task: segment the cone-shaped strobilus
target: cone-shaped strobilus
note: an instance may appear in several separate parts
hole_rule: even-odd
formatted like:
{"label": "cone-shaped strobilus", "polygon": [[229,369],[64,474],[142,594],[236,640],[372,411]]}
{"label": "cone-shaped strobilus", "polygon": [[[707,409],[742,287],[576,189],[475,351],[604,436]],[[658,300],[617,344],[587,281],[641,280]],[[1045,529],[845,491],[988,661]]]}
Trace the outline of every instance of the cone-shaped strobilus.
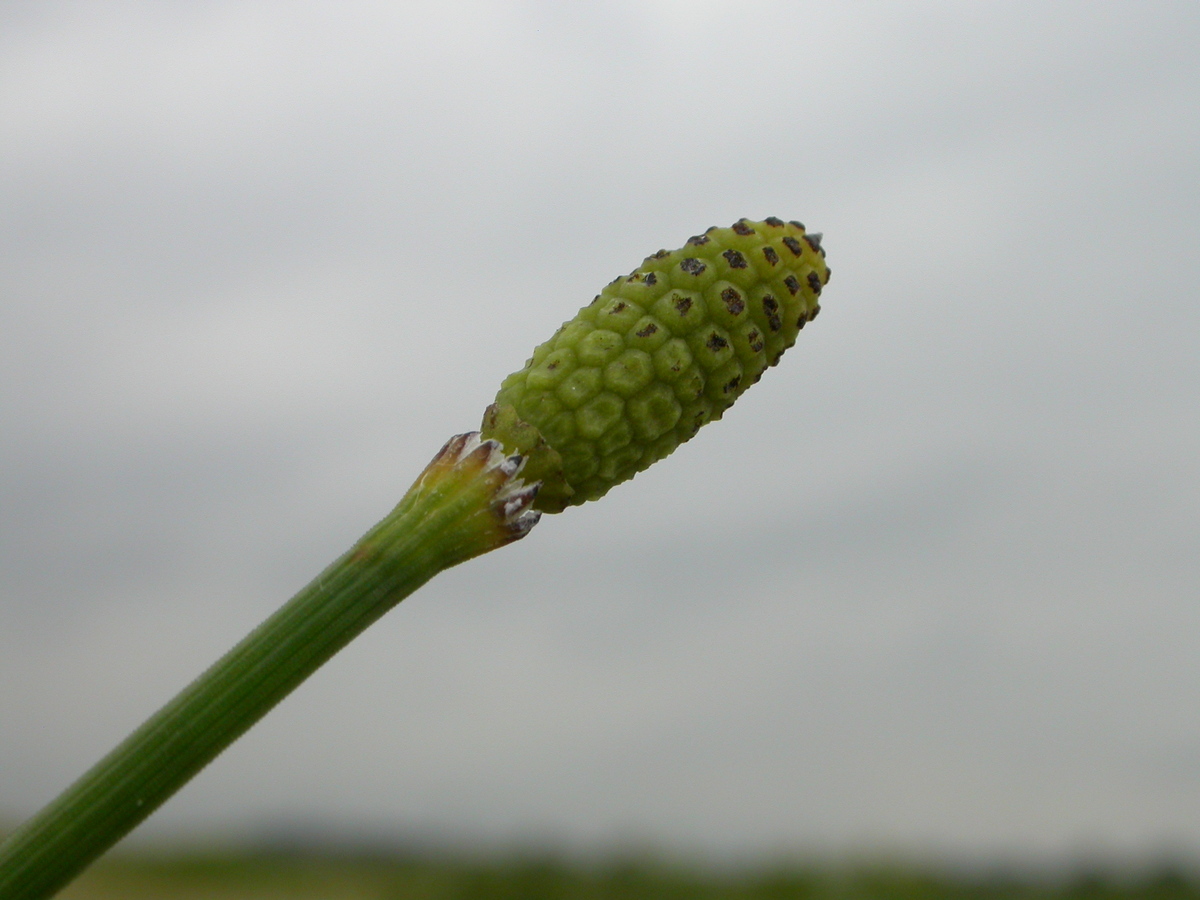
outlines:
{"label": "cone-shaped strobilus", "polygon": [[819,299],[829,275],[819,237],[796,222],[770,218],[706,230],[677,251],[658,251],[627,276],[618,277],[534,352],[524,368],[505,379],[478,432],[452,437],[390,513],[355,545],[0,846],[0,900],[28,900],[50,896],[146,817],[344,645],[436,573],[523,537],[540,517],[596,498],[668,454],[717,418],[786,351],[820,310]]}
{"label": "cone-shaped strobilus", "polygon": [[537,350],[522,369],[505,379],[483,422],[482,433],[530,456],[524,474],[544,482],[535,506],[549,513],[596,498],[670,453],[708,422],[720,419],[729,406],[794,344],[800,330],[820,312],[819,297],[830,276],[818,234],[808,234],[800,223],[769,218],[761,222],[739,221],[729,228],[710,228],[677,251],[657,251],[627,276],[617,277]]}

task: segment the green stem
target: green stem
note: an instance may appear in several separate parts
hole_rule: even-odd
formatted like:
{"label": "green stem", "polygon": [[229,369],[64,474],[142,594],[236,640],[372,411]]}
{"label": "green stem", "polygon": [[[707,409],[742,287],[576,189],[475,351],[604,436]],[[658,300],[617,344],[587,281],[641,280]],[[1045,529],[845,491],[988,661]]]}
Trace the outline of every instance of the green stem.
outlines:
{"label": "green stem", "polygon": [[448,442],[395,509],[356,544],[0,846],[0,900],[31,900],[52,895],[137,825],[356,635],[443,569],[522,537],[538,519],[528,510],[538,486],[524,487],[515,478],[521,458],[505,458],[495,442],[479,443],[476,435],[461,435]]}

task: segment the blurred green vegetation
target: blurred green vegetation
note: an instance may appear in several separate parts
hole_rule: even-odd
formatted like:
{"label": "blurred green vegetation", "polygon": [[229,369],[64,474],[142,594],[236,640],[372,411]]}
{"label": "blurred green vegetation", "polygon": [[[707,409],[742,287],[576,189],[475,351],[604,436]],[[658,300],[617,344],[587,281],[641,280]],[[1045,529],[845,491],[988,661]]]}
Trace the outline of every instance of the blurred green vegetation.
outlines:
{"label": "blurred green vegetation", "polygon": [[434,855],[274,852],[237,854],[182,853],[124,854],[102,860],[60,895],[65,900],[285,900],[581,900],[867,900],[913,900],[930,897],[956,900],[1181,900],[1200,899],[1200,880],[1176,867],[1162,866],[1137,872],[1079,871],[1072,875],[1038,876],[1000,872],[965,874],[891,864],[759,867],[728,871],[691,868],[648,860],[629,860],[590,865],[534,856],[484,861]]}

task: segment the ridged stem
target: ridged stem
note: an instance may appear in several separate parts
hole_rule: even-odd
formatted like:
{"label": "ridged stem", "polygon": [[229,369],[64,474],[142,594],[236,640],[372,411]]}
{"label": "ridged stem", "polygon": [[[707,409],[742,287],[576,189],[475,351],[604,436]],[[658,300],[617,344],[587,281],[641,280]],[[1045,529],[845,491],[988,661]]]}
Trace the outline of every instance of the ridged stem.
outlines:
{"label": "ridged stem", "polygon": [[537,513],[528,510],[538,486],[523,486],[516,477],[521,457],[505,457],[497,444],[472,434],[451,439],[392,512],[343,555],[0,846],[0,900],[33,900],[51,896],[151,813],[355,636],[441,570],[522,537],[537,522]]}

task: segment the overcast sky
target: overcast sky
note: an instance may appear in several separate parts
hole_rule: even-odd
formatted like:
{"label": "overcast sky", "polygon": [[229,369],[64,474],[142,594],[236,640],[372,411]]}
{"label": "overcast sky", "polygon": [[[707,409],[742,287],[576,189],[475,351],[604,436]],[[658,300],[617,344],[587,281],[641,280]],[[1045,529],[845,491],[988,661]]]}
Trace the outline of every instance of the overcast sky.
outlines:
{"label": "overcast sky", "polygon": [[1086,853],[1200,855],[1200,13],[1197,3],[440,2],[239,3],[15,2],[0,4],[0,818],[31,814],[384,515],[447,436],[474,428],[502,378],[608,280],[708,226],[776,214],[823,232],[833,274],[818,322],[721,423],[601,501],[544,519],[525,541],[439,576],[331,662],[140,829],[142,839],[313,828],[405,839],[596,848],[631,842],[724,855],[876,849],[943,857],[1063,859]]}

